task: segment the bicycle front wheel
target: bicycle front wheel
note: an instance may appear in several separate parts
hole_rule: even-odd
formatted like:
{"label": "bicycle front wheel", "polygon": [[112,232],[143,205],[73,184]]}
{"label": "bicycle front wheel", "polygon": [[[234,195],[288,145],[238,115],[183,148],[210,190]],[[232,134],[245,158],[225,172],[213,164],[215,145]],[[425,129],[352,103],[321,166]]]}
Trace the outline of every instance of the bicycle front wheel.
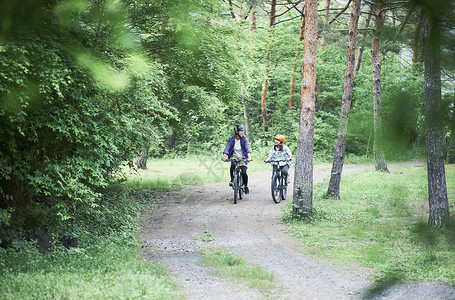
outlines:
{"label": "bicycle front wheel", "polygon": [[239,178],[238,181],[239,182],[238,187],[239,187],[238,190],[239,199],[243,199],[244,189],[242,176],[241,175],[237,177]]}
{"label": "bicycle front wheel", "polygon": [[287,185],[286,180],[288,179],[283,176],[281,182],[281,196],[282,200],[286,200],[287,192]]}
{"label": "bicycle front wheel", "polygon": [[279,203],[281,202],[280,191],[280,183],[281,179],[279,175],[276,174],[272,176],[271,189],[272,198],[275,203]]}
{"label": "bicycle front wheel", "polygon": [[237,204],[237,200],[239,185],[238,179],[238,175],[236,174],[234,174],[233,182],[234,198],[234,204]]}

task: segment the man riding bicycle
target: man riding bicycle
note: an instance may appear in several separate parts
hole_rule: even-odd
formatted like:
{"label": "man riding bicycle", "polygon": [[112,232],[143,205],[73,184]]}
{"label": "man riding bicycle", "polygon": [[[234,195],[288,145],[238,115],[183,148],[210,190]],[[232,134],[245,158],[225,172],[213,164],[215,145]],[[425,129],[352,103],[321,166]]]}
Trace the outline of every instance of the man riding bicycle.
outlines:
{"label": "man riding bicycle", "polygon": [[[248,182],[247,167],[247,163],[252,160],[250,146],[247,138],[244,134],[244,127],[238,124],[234,126],[234,135],[230,137],[227,142],[226,146],[224,150],[222,160],[226,162],[226,156],[230,159],[234,159],[240,161],[240,165],[243,182],[245,186],[245,194],[249,194]],[[230,173],[231,182],[228,184],[232,186],[233,175],[235,164],[231,162]]]}
{"label": "man riding bicycle", "polygon": [[292,158],[292,154],[288,146],[284,145],[285,137],[280,134],[276,134],[274,142],[275,142],[274,146],[270,149],[269,154],[265,161],[265,162],[269,162],[270,160],[275,161],[279,161],[277,166],[275,163],[273,166],[274,170],[279,167],[283,176],[287,179],[287,183],[291,182],[290,181],[288,175],[288,170],[293,164]]}

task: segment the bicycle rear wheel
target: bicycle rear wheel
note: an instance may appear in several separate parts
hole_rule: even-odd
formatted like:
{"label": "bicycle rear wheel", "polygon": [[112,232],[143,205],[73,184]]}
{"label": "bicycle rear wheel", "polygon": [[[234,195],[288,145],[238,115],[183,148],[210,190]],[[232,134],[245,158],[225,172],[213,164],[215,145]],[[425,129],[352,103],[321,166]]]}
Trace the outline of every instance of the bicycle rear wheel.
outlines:
{"label": "bicycle rear wheel", "polygon": [[238,182],[239,184],[238,179],[238,175],[236,174],[234,174],[233,182],[234,198],[234,204],[237,204],[237,197],[238,193],[237,192],[239,187]]}
{"label": "bicycle rear wheel", "polygon": [[279,203],[281,202],[280,191],[280,182],[281,176],[275,174],[272,176],[271,189],[272,198],[275,203]]}

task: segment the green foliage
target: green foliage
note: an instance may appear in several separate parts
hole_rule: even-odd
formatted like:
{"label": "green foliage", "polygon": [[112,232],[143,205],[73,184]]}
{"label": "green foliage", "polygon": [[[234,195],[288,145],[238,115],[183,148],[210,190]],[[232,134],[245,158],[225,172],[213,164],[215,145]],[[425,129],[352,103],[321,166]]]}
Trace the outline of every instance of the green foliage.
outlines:
{"label": "green foliage", "polygon": [[[84,232],[94,225],[89,219],[95,217],[107,223],[112,217],[106,210],[106,189],[112,182],[123,179],[121,173],[139,151],[147,151],[153,158],[168,155],[188,155],[203,156],[210,153],[218,157],[235,123],[245,123],[242,101],[249,105],[253,153],[253,157],[265,156],[275,133],[285,134],[290,150],[296,155],[299,122],[300,84],[296,85],[294,108],[289,112],[289,82],[293,67],[297,83],[301,82],[303,43],[297,39],[300,25],[300,18],[291,18],[269,30],[267,15],[258,11],[257,27],[254,32],[247,31],[247,21],[229,17],[229,2],[216,0],[205,1],[193,0],[184,2],[163,0],[149,1],[82,0],[26,1],[2,1],[2,27],[0,33],[0,143],[0,209],[11,213],[10,222],[0,225],[19,234],[40,226],[51,233]],[[402,63],[406,48],[400,53],[401,43],[413,38],[407,26],[400,41],[395,28],[387,23],[384,32],[382,94],[386,138],[385,149],[387,159],[406,159],[420,155],[424,139],[422,111],[423,88],[422,65],[407,66]],[[318,49],[317,80],[321,87],[318,91],[315,121],[315,159],[330,161],[336,136],[346,60],[345,36],[342,23],[334,23],[329,31],[324,31],[328,46]],[[355,160],[371,157],[372,141],[372,122],[371,61],[369,53],[370,34],[358,41],[365,47],[361,70],[356,75],[346,148],[347,156]],[[192,168],[187,174],[166,175],[161,178],[129,178],[127,185],[168,190],[174,185],[200,182],[226,176],[195,176]],[[267,97],[267,131],[263,131],[260,96],[267,63],[270,67]],[[449,46],[443,56],[450,57]]]}
{"label": "green foliage", "polygon": [[[104,215],[103,191],[117,176],[121,166],[131,160],[133,154],[145,144],[150,144],[153,136],[176,117],[175,110],[162,102],[166,99],[165,86],[165,77],[159,65],[147,61],[118,43],[114,43],[107,27],[96,32],[84,30],[85,23],[73,23],[71,28],[48,26],[44,19],[41,31],[34,31],[19,25],[15,30],[15,36],[1,42],[0,72],[1,86],[0,117],[1,143],[0,204],[2,209],[12,210],[11,228],[29,230],[38,227],[52,233],[84,232],[92,225],[89,217]],[[87,46],[87,41],[91,41],[90,48],[70,47],[78,43]],[[117,69],[123,80],[111,76]],[[90,14],[92,8],[88,7],[81,15]],[[81,57],[91,57],[85,64]],[[52,16],[52,9],[47,13]]]}
{"label": "green foliage", "polygon": [[[192,153],[202,150],[217,147],[227,139],[226,126],[232,127],[234,121],[229,122],[230,109],[236,110],[235,115],[241,114],[241,109],[238,105],[241,95],[241,85],[238,73],[242,73],[238,56],[240,46],[237,37],[242,42],[244,38],[236,24],[214,22],[209,24],[198,15],[194,14],[190,20],[174,20],[184,22],[175,24],[175,30],[171,27],[166,31],[167,37],[173,40],[172,51],[161,57],[168,66],[169,82],[172,105],[178,108],[180,124],[174,127],[177,136],[176,150]],[[190,41],[187,36],[194,36]],[[191,22],[191,26],[187,22]]]}
{"label": "green foliage", "polygon": [[317,113],[315,120],[314,146],[314,152],[316,157],[322,160],[329,160],[332,158],[337,132],[337,126],[338,120],[337,116],[322,110]]}
{"label": "green foliage", "polygon": [[[427,222],[428,192],[426,188],[427,170],[423,167],[389,167],[391,174],[371,171],[356,175],[349,176],[343,179],[341,190],[341,200],[327,200],[324,194],[326,190],[326,182],[316,186],[313,216],[311,220],[303,222],[294,220],[291,215],[291,207],[287,208],[283,216],[289,223],[289,231],[303,243],[309,245],[312,253],[325,256],[343,264],[358,263],[379,271],[378,280],[385,280],[393,278],[401,280],[421,280],[437,281],[452,284],[455,273],[453,265],[446,262],[454,260],[455,240],[455,230],[454,226],[438,231],[428,227]],[[455,170],[452,165],[446,167],[448,190],[453,189]],[[449,195],[449,203],[453,204],[455,199]]]}

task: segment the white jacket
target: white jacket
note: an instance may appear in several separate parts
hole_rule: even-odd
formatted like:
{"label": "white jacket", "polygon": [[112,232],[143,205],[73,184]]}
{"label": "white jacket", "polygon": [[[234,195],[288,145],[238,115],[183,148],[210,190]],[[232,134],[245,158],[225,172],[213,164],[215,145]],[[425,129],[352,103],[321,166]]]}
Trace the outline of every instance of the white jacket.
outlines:
{"label": "white jacket", "polygon": [[284,160],[279,162],[279,166],[283,166],[287,164],[287,165],[292,166],[293,164],[292,158],[292,154],[288,146],[284,145],[283,146],[283,150],[279,151],[278,149],[275,149],[275,144],[270,150],[268,155],[267,160],[273,160],[271,161],[278,160]]}

